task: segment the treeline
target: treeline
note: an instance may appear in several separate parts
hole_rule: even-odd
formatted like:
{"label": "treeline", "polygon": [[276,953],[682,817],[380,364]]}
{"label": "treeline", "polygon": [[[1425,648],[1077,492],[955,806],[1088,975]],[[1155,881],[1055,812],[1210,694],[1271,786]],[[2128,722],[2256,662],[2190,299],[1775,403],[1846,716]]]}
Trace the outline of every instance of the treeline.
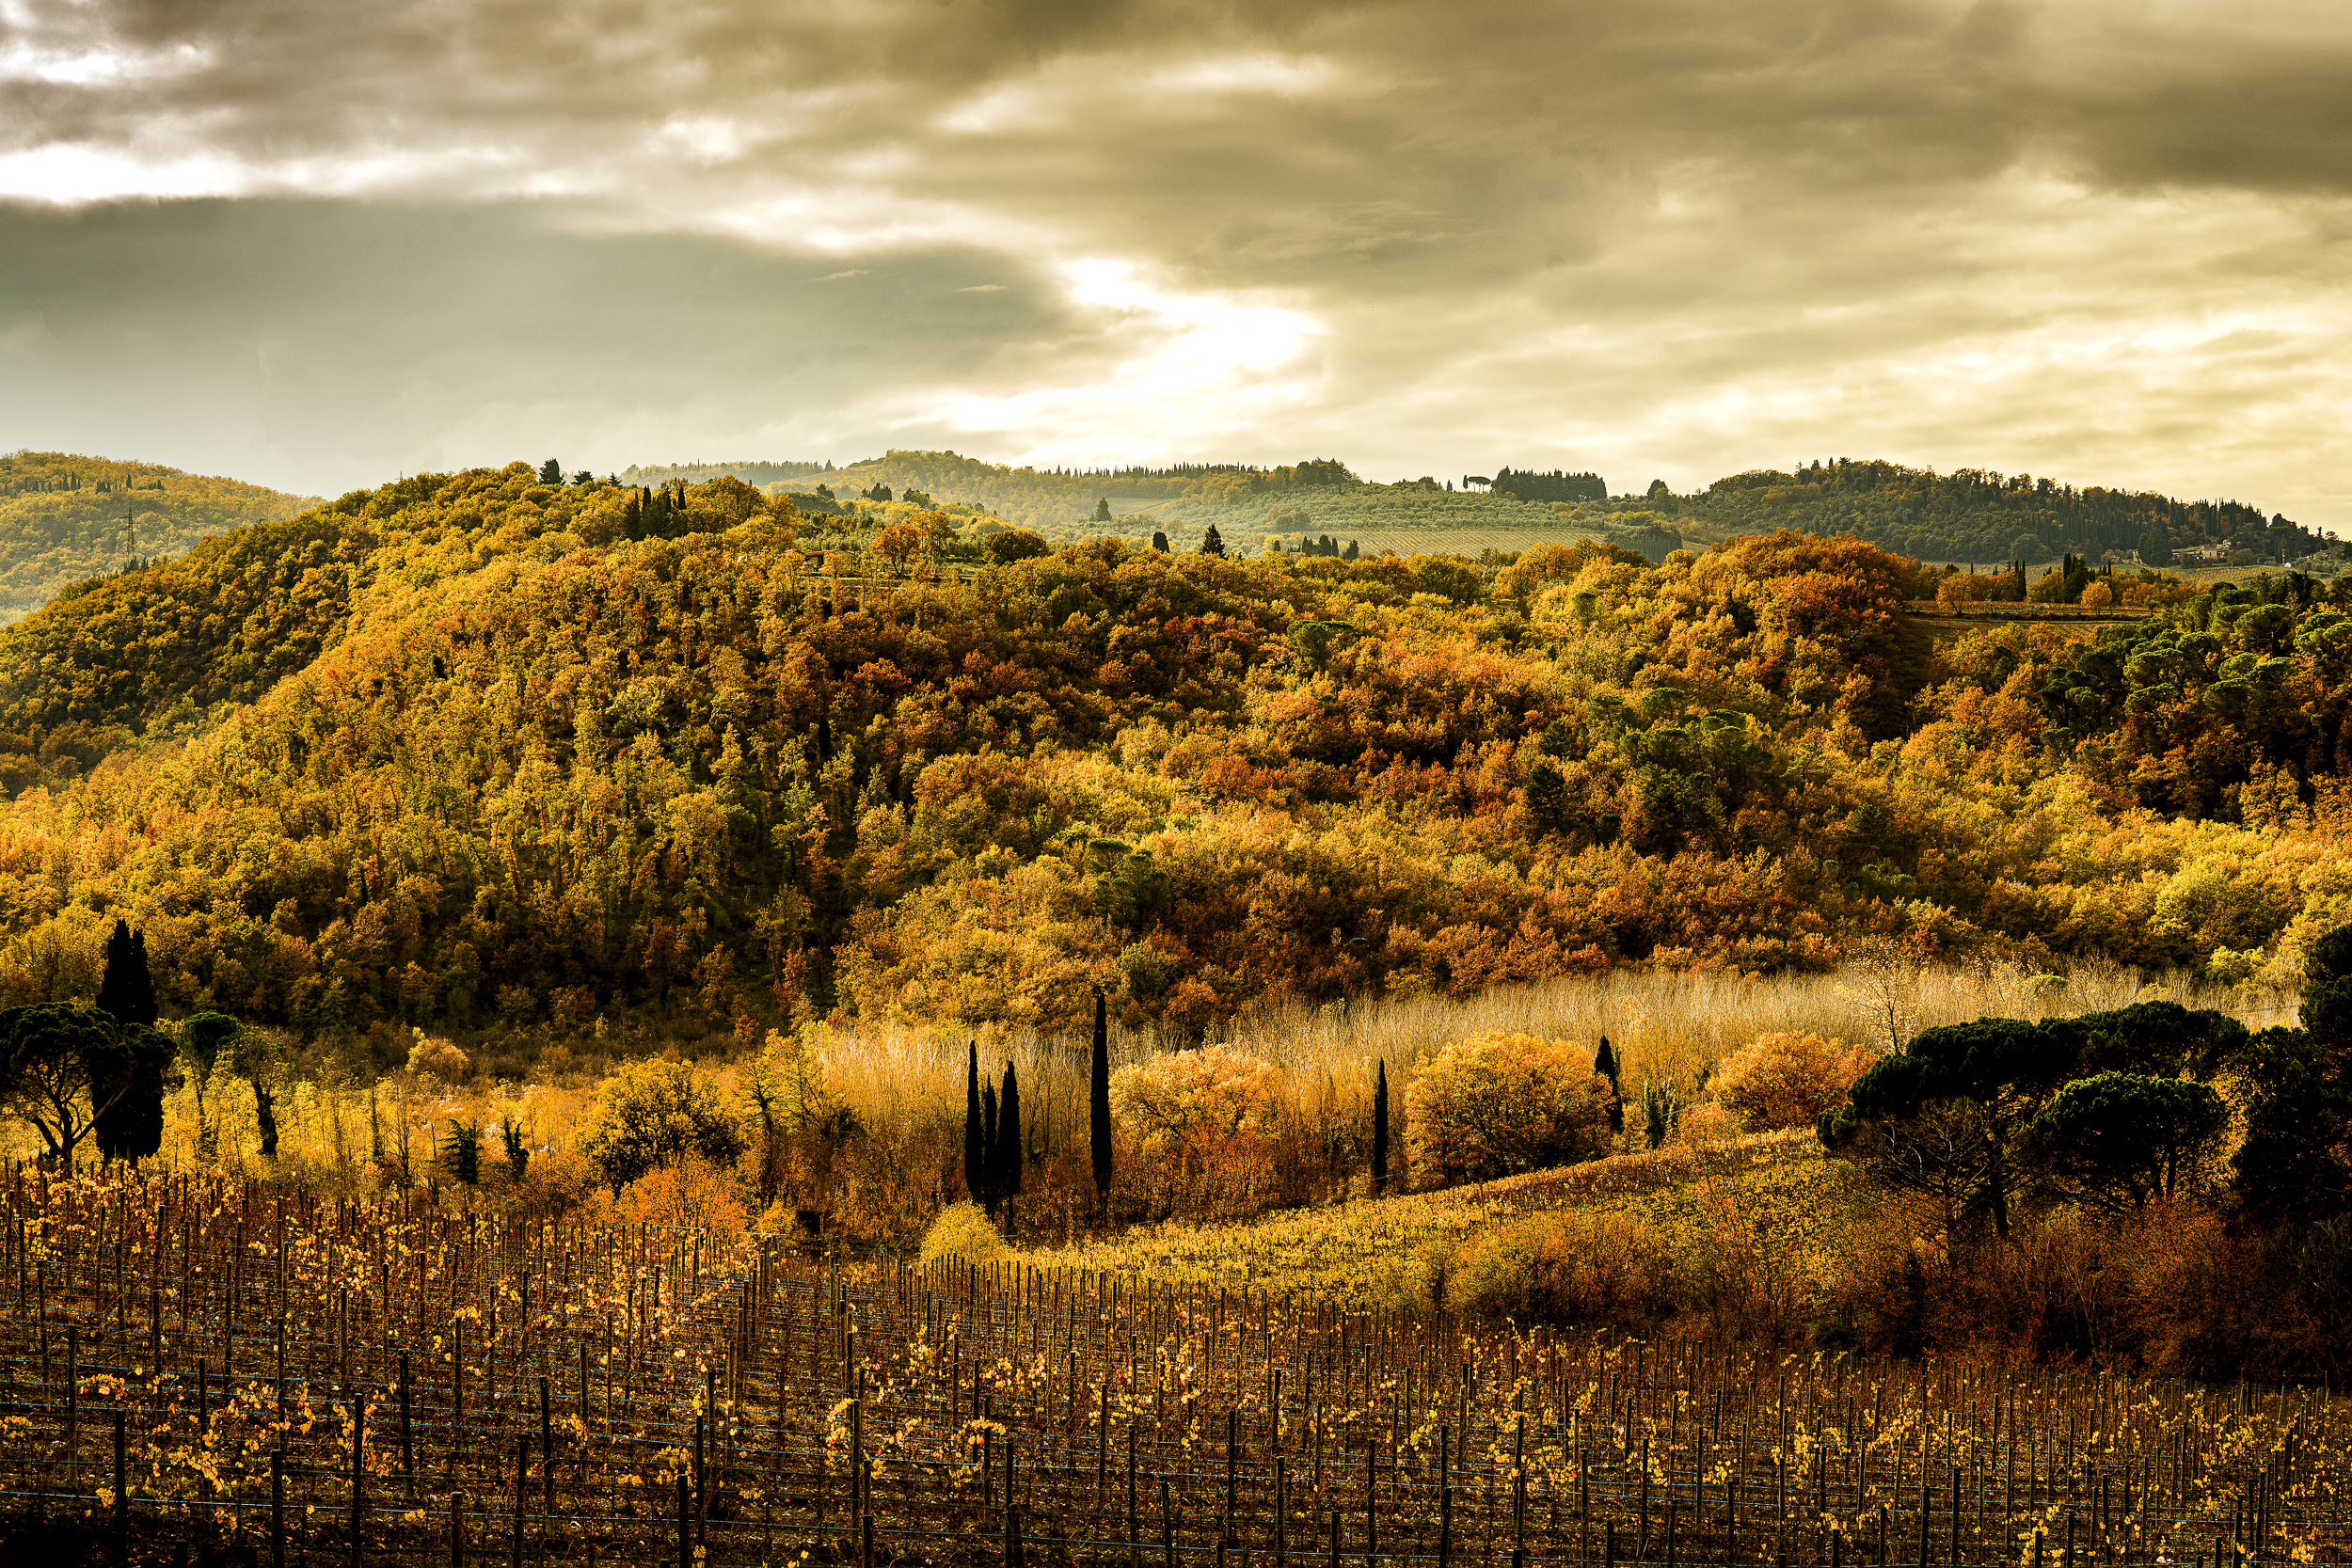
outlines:
{"label": "treeline", "polygon": [[1702,495],[1680,498],[1656,492],[1644,503],[1662,513],[1737,531],[1790,528],[1820,534],[1851,533],[1892,550],[1924,559],[1981,562],[2048,561],[2067,552],[2097,556],[2108,550],[2137,550],[2150,565],[2166,565],[2179,546],[2225,541],[2250,542],[2257,554],[2274,558],[2282,545],[2297,556],[2323,543],[2312,531],[2236,501],[2183,501],[2160,494],[2065,485],[2047,478],[1965,468],[1947,474],[1880,461],[1841,460],[1814,462],[1793,472],[1756,470],[1718,480]]}
{"label": "treeline", "polygon": [[[649,491],[548,483],[520,466],[408,479],[61,601],[0,641],[20,794],[0,815],[0,1001],[49,995],[119,913],[145,930],[166,1004],[310,1028],[585,1024],[616,1012],[755,1026],[842,1011],[874,1019],[1056,1023],[1098,983],[1123,1018],[1196,1029],[1262,996],[1454,990],[1614,966],[1819,967],[1871,938],[2056,964],[2090,953],[2148,964],[2260,960],[2325,911],[2342,815],[2343,613],[2301,593],[2256,608],[2216,596],[2127,628],[2148,643],[2074,645],[2048,629],[1979,636],[1924,667],[1901,635],[1902,603],[1933,593],[1934,574],[1863,542],[1781,532],[1655,563],[1598,544],[1486,558],[1224,558],[1100,541],[942,579],[911,527],[902,566],[835,579],[794,548],[796,515],[731,478],[659,494],[675,534],[648,528]],[[2131,693],[2173,686],[2152,718]]]}
{"label": "treeline", "polygon": [[719,477],[731,477],[756,487],[813,475],[832,474],[836,469],[831,461],[749,461],[723,463],[695,463],[645,467],[632,466],[615,477],[622,483],[649,488],[683,482],[694,485]]}
{"label": "treeline", "polygon": [[222,478],[189,475],[163,466],[60,453],[22,451],[0,456],[0,624],[17,620],[78,581],[184,552],[200,538],[255,522],[291,516],[314,500]]}
{"label": "treeline", "polygon": [[1549,502],[1606,501],[1610,497],[1605,482],[1597,472],[1567,473],[1557,469],[1545,473],[1512,470],[1505,466],[1491,478],[1491,488],[1496,494],[1512,496],[1521,500]]}
{"label": "treeline", "polygon": [[939,499],[982,506],[1011,523],[1033,527],[1081,524],[1091,521],[1109,486],[1122,498],[1171,502],[1190,501],[1215,509],[1254,497],[1285,494],[1303,488],[1356,483],[1356,478],[1337,460],[1313,460],[1270,468],[1241,466],[1198,465],[1097,471],[1006,467],[948,452],[893,451],[882,459],[842,470],[838,483],[864,492],[881,484],[901,495],[911,488]]}

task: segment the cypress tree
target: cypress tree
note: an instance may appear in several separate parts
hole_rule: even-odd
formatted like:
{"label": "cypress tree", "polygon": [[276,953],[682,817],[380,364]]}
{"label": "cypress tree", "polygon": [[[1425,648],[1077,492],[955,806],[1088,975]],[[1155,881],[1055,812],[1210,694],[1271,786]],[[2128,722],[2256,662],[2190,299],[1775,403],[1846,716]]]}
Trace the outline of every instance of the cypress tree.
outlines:
{"label": "cypress tree", "polygon": [[106,946],[106,963],[96,1001],[97,1008],[111,1015],[119,1023],[152,1025],[159,1016],[142,933],[133,933],[124,920],[119,919]]}
{"label": "cypress tree", "polygon": [[1595,1061],[1595,1072],[1609,1082],[1612,1096],[1609,1114],[1613,1133],[1622,1133],[1624,1116],[1617,1058],[1606,1036],[1602,1036]]}
{"label": "cypress tree", "polygon": [[1154,551],[1165,553],[1169,551],[1169,546],[1166,532],[1156,530],[1152,536],[1152,547]]}
{"label": "cypress tree", "polygon": [[1089,1080],[1089,1129],[1093,1179],[1099,1201],[1105,1197],[1113,1172],[1112,1124],[1110,1102],[1105,996],[1099,986],[1093,992],[1094,1013]]}
{"label": "cypress tree", "polygon": [[99,1011],[111,1017],[114,1048],[106,1067],[104,1089],[96,1080],[91,1084],[92,1101],[106,1097],[93,1117],[92,1132],[103,1157],[135,1161],[159,1151],[163,1128],[164,1078],[174,1053],[153,1030],[158,1011],[142,933],[133,933],[124,920],[119,919],[106,949],[106,963],[96,1001]]}
{"label": "cypress tree", "polygon": [[1020,1195],[1022,1180],[1023,1152],[1022,1140],[1023,1129],[1016,1074],[1013,1064],[1009,1061],[1005,1069],[1002,1093],[999,1098],[996,1134],[996,1187],[1001,1196],[1008,1198]]}
{"label": "cypress tree", "polygon": [[988,1145],[975,1041],[970,1043],[967,1069],[967,1093],[963,1149],[963,1171],[967,1196],[975,1201],[986,1202]]}
{"label": "cypress tree", "polygon": [[1213,523],[1206,529],[1199,552],[1223,558],[1225,551],[1220,533]]}
{"label": "cypress tree", "polygon": [[1384,1059],[1379,1062],[1373,1103],[1374,1115],[1372,1158],[1372,1189],[1375,1197],[1383,1195],[1388,1185],[1390,1146],[1389,1092]]}

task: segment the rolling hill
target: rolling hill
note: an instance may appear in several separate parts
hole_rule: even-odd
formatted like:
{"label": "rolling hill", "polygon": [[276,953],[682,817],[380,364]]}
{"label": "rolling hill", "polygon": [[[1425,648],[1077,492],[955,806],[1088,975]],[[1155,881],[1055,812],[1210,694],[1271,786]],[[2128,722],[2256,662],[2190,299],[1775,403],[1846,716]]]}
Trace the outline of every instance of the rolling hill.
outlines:
{"label": "rolling hill", "polygon": [[193,475],[158,465],[61,453],[19,451],[0,457],[0,626],[19,620],[72,584],[120,568],[129,561],[176,558],[202,538],[252,523],[289,517],[317,500],[221,477]]}

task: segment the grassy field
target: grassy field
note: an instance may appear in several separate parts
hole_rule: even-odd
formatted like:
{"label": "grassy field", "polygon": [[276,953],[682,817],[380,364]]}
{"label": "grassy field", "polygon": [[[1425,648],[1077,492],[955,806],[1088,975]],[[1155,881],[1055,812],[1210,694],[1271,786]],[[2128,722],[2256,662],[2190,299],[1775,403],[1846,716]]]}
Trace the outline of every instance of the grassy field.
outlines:
{"label": "grassy field", "polygon": [[1853,1204],[1850,1168],[1825,1160],[1810,1132],[1754,1135],[1708,1152],[1679,1146],[1449,1190],[1357,1201],[1229,1224],[1141,1227],[1117,1239],[1030,1254],[1034,1266],[1105,1271],[1187,1285],[1250,1284],[1272,1291],[1311,1290],[1402,1306],[1414,1298],[1421,1255],[1434,1244],[1461,1242],[1490,1227],[1543,1212],[1568,1209],[1622,1213],[1644,1221],[1671,1236],[1714,1221],[1716,1207],[1727,1202],[1757,1227],[1762,1240],[1784,1256],[1811,1263],[1835,1246]]}

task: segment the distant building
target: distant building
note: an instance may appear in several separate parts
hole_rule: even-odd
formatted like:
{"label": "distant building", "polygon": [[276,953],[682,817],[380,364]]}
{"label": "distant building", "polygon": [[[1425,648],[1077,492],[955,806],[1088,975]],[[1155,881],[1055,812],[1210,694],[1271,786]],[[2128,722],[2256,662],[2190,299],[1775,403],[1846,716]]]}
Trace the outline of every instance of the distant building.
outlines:
{"label": "distant building", "polygon": [[2175,550],[2175,560],[2183,562],[2228,562],[2232,547],[2225,542],[2184,546]]}
{"label": "distant building", "polygon": [[2140,565],[2140,555],[2137,549],[2119,550],[2111,549],[2104,552],[2101,559],[2104,563],[2109,565]]}

